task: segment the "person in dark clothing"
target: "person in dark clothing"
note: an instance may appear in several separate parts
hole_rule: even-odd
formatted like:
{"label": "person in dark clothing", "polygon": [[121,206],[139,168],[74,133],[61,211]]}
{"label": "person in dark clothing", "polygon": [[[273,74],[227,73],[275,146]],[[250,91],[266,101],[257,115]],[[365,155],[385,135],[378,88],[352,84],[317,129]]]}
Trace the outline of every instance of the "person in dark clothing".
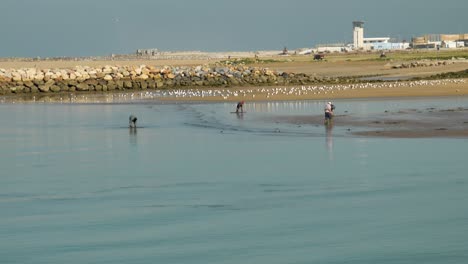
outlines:
{"label": "person in dark clothing", "polygon": [[136,128],[137,117],[133,115],[130,115],[129,120],[129,127],[132,128]]}
{"label": "person in dark clothing", "polygon": [[240,113],[238,112],[242,113],[244,112],[243,109],[244,101],[241,101],[240,103],[239,101],[236,107],[236,113]]}

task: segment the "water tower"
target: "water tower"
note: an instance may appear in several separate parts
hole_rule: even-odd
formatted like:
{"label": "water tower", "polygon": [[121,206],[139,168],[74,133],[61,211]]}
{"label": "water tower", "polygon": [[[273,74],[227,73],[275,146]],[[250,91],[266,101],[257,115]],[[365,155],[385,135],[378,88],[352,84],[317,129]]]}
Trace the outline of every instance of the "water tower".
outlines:
{"label": "water tower", "polygon": [[355,49],[359,49],[363,48],[364,38],[364,31],[363,26],[364,22],[362,21],[353,21],[353,41],[354,47]]}

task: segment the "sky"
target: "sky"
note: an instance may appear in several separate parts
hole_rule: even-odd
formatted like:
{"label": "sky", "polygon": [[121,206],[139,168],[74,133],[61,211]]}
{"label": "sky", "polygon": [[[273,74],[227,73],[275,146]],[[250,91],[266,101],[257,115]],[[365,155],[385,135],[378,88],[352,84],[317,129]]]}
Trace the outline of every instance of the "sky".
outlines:
{"label": "sky", "polygon": [[313,47],[317,44],[330,43],[345,43],[352,42],[352,21],[359,20],[364,22],[364,37],[391,37],[401,41],[410,41],[412,37],[428,34],[449,34],[468,33],[468,0],[462,0],[328,0],[324,1],[314,0],[0,0],[0,57],[21,57],[98,56],[133,53],[140,48],[156,48],[162,51],[198,50],[203,51],[245,51],[294,49]]}

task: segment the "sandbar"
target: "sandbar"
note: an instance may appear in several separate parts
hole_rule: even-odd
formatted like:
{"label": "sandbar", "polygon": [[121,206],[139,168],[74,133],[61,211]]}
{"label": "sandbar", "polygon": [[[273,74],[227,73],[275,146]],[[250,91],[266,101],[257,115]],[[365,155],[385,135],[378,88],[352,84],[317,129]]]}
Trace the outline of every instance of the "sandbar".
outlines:
{"label": "sandbar", "polygon": [[[395,111],[386,111],[367,117],[363,117],[345,113],[336,115],[333,122],[330,126],[343,128],[348,136],[382,137],[403,138],[429,138],[434,137],[457,138],[468,138],[468,107],[460,107],[444,109],[429,108],[423,109],[403,109]],[[296,116],[278,115],[274,116],[262,117],[263,121],[277,123],[324,126],[324,122],[323,115],[316,115],[306,116],[302,115]]]}

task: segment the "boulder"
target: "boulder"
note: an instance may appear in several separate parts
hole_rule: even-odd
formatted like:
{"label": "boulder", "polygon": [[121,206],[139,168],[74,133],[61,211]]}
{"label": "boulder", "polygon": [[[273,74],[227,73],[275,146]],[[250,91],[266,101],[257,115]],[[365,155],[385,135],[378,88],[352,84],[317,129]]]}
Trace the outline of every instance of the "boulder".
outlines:
{"label": "boulder", "polygon": [[102,72],[102,73],[106,74],[110,74],[114,72],[113,71],[111,68],[107,68],[107,67],[103,69]]}
{"label": "boulder", "polygon": [[123,89],[124,87],[124,81],[122,80],[117,80],[116,82],[115,80],[116,88],[119,89]]}
{"label": "boulder", "polygon": [[111,91],[116,89],[117,87],[117,85],[115,83],[111,82],[110,81],[107,85],[107,89]]}
{"label": "boulder", "polygon": [[51,87],[50,85],[50,90],[53,92],[60,92],[61,90],[61,88],[57,85],[52,85]]}
{"label": "boulder", "polygon": [[25,86],[13,86],[15,87],[10,87],[10,91],[14,93],[21,93],[23,91],[24,87]]}
{"label": "boulder", "polygon": [[123,86],[123,88],[130,88],[131,90],[132,86],[132,81],[126,80],[128,81],[124,81]]}
{"label": "boulder", "polygon": [[31,88],[31,93],[38,93],[39,92],[39,88],[35,86],[34,86],[32,87]]}
{"label": "boulder", "polygon": [[39,91],[44,92],[49,92],[50,86],[48,85],[43,84],[38,86]]}
{"label": "boulder", "polygon": [[24,86],[29,87],[29,88],[35,85],[34,84],[32,81],[26,81],[25,83],[24,81]]}
{"label": "boulder", "polygon": [[69,88],[67,84],[65,83],[61,83],[57,85],[60,87],[60,91],[69,91]]}
{"label": "boulder", "polygon": [[30,80],[33,81],[37,80],[38,81],[43,81],[45,77],[45,73],[43,72],[37,72],[35,75],[31,76]]}
{"label": "boulder", "polygon": [[78,83],[80,84],[76,85],[76,90],[79,91],[88,91],[89,89],[89,88],[88,84],[82,83]]}
{"label": "boulder", "polygon": [[20,74],[16,72],[13,72],[12,75],[12,80],[16,82],[22,81],[22,78]]}
{"label": "boulder", "polygon": [[49,92],[51,86],[55,84],[54,80],[50,79],[48,81],[42,84],[38,85],[39,90],[42,92]]}
{"label": "boulder", "polygon": [[156,87],[156,82],[153,80],[149,79],[148,81],[147,79],[148,88],[153,89],[157,88]]}

